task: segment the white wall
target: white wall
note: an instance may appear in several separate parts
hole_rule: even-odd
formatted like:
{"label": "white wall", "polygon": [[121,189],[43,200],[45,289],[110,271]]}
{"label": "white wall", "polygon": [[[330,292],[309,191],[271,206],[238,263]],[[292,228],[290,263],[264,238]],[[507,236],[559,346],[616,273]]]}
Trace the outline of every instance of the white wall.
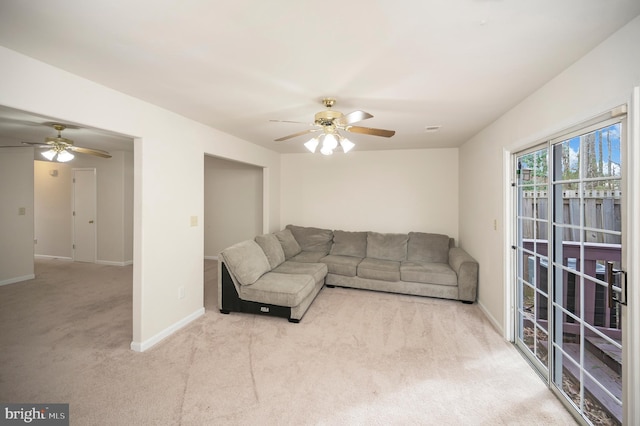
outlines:
{"label": "white wall", "polygon": [[[143,350],[203,313],[203,280],[204,234],[202,226],[191,227],[190,217],[197,216],[202,222],[204,207],[204,172],[203,155],[208,154],[256,165],[267,169],[265,226],[270,229],[279,228],[279,175],[280,161],[277,153],[236,138],[163,109],[71,74],[5,48],[0,48],[0,104],[57,119],[134,137],[134,167],[133,330],[132,349]],[[178,299],[179,287],[184,287],[185,298]],[[176,141],[179,141],[179,161],[176,161]],[[30,176],[32,186],[33,170],[31,165]]]}
{"label": "white wall", "polygon": [[70,163],[62,163],[46,161],[34,161],[34,226],[36,242],[35,247],[35,255],[71,259],[72,255],[72,173]]}
{"label": "white wall", "polygon": [[282,154],[282,220],[283,226],[290,223],[298,225],[353,231],[402,232],[417,231],[442,233],[458,239],[458,149],[426,149],[425,150],[353,151],[346,154],[338,153],[328,156],[317,154]]}
{"label": "white wall", "polygon": [[123,181],[123,198],[124,202],[123,207],[124,212],[123,215],[123,259],[128,263],[130,259],[133,263],[134,219],[134,161],[132,152],[127,152],[123,154],[124,183]]}
{"label": "white wall", "polygon": [[[460,150],[460,244],[480,262],[479,302],[499,328],[506,327],[508,302],[505,298],[505,288],[510,284],[510,277],[505,274],[505,268],[508,264],[511,238],[508,232],[508,200],[504,197],[508,190],[509,178],[508,159],[510,154],[556,132],[589,119],[629,100],[634,86],[640,84],[640,56],[637,51],[640,44],[640,16],[626,26],[466,143]],[[498,219],[498,230],[493,229],[493,219]],[[637,221],[640,212],[635,212]]]}
{"label": "white wall", "polygon": [[204,253],[207,258],[215,258],[222,250],[231,245],[244,240],[253,238],[263,233],[263,168],[209,156],[204,156],[204,245]]}
{"label": "white wall", "polygon": [[[0,285],[9,284],[33,278],[34,274],[33,257],[34,251],[33,238],[34,240],[33,222],[34,218],[33,187],[34,172],[33,167],[33,148],[3,148],[0,153]],[[24,208],[24,215],[20,215],[20,208]]]}

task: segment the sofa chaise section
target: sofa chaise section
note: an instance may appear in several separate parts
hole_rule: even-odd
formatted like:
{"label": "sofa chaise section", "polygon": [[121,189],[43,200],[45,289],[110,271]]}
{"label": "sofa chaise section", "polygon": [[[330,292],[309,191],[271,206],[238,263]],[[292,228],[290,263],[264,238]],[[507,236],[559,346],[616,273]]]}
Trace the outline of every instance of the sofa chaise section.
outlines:
{"label": "sofa chaise section", "polygon": [[[287,260],[282,245],[274,233],[238,243],[224,250],[219,256],[218,299],[219,309],[221,313],[241,312],[270,315],[287,318],[291,322],[299,322],[324,284],[327,268],[323,263],[298,263]],[[295,246],[289,254],[296,251]]]}

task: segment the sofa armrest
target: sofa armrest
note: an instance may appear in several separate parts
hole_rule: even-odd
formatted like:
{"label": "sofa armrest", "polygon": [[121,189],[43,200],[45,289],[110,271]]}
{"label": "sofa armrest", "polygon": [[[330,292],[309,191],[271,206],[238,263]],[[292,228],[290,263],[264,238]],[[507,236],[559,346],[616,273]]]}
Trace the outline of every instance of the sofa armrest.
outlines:
{"label": "sofa armrest", "polygon": [[476,301],[478,281],[478,273],[479,265],[477,261],[461,248],[457,247],[449,248],[449,264],[454,271],[456,272],[458,281],[458,299],[465,301],[472,302]]}

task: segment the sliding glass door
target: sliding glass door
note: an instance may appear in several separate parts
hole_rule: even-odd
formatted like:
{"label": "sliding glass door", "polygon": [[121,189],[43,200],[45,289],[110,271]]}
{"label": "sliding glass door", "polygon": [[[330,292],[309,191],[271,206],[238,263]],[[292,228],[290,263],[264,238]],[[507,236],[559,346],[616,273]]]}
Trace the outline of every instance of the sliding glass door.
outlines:
{"label": "sliding glass door", "polygon": [[602,121],[550,141],[534,149],[515,155],[516,183],[516,235],[514,249],[516,256],[516,344],[567,404],[588,422],[594,424],[620,424],[622,420],[622,340],[621,301],[625,303],[623,266],[623,167],[624,121],[620,117]]}

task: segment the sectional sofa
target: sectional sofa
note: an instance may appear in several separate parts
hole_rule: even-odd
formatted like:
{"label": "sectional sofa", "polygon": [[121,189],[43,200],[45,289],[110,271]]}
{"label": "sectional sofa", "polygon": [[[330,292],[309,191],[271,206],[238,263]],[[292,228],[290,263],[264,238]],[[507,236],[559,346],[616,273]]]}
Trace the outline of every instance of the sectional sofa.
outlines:
{"label": "sectional sofa", "polygon": [[285,229],[238,243],[222,251],[218,258],[218,304],[221,313],[240,312],[257,313],[285,317],[291,322],[299,322],[325,284],[329,287],[337,286],[457,300],[471,304],[476,300],[478,281],[478,263],[461,248],[455,247],[454,240],[446,235],[417,232],[402,233],[354,232],[288,225]]}

